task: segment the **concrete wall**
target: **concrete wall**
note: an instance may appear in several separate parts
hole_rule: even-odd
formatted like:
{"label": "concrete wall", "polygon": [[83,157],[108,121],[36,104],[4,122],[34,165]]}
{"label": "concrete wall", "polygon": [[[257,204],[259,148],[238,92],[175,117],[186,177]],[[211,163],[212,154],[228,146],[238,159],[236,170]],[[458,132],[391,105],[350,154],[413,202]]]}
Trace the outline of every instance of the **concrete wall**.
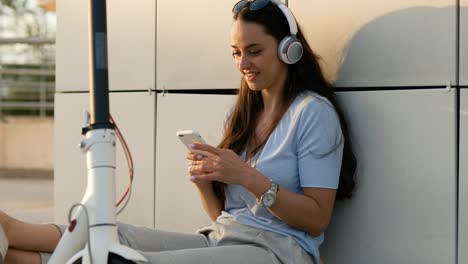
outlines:
{"label": "concrete wall", "polygon": [[0,123],[0,169],[5,170],[20,170],[53,171],[53,151],[54,125],[53,118],[27,117],[6,117]]}

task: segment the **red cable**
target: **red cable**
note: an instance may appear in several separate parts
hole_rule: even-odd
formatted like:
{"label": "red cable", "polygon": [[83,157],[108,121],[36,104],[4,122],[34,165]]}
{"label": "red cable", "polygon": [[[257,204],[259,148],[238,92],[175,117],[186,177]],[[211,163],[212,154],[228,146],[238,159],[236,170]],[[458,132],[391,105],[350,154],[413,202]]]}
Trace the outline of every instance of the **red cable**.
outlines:
{"label": "red cable", "polygon": [[122,144],[126,159],[127,159],[127,163],[129,167],[130,181],[128,186],[125,192],[118,202],[117,201],[116,207],[118,207],[125,199],[128,195],[133,181],[134,172],[134,168],[132,156],[128,146],[121,132],[111,115],[110,117],[110,121],[115,127],[116,133],[118,138],[121,143]]}

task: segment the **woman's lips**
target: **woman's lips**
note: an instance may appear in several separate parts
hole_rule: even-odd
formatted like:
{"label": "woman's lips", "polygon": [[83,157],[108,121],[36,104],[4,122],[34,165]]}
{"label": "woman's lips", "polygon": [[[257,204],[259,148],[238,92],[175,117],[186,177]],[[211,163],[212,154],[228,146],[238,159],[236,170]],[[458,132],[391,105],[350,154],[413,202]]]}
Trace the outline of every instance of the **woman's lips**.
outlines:
{"label": "woman's lips", "polygon": [[247,72],[249,73],[244,73],[244,78],[248,81],[252,81],[258,74],[258,72]]}

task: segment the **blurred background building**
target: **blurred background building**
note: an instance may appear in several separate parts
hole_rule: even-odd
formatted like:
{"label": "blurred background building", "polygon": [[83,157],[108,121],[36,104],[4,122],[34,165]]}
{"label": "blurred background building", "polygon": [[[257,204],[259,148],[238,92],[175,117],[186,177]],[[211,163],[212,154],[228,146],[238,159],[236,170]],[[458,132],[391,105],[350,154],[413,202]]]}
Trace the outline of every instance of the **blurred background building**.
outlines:
{"label": "blurred background building", "polygon": [[0,176],[38,176],[53,177],[53,105],[55,85],[55,39],[56,25],[55,0],[0,0]]}

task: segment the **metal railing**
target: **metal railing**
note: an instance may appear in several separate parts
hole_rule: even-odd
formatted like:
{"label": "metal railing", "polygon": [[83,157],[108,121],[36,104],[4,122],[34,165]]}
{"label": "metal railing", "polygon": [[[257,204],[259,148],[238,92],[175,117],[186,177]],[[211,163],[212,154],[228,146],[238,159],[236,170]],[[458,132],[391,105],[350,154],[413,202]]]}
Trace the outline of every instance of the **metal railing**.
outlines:
{"label": "metal railing", "polygon": [[[24,82],[0,81],[0,86],[2,90],[1,94],[11,94],[10,90],[14,92],[14,97],[7,95],[0,95],[0,117],[7,115],[38,115],[42,117],[52,114],[54,108],[53,97],[55,89],[55,85],[54,82]],[[15,88],[8,88],[11,84]]]}
{"label": "metal railing", "polygon": [[[6,115],[15,115],[44,116],[53,115],[54,105],[55,79],[55,65],[45,63],[38,62],[34,63],[16,63],[0,64],[0,120]],[[56,42],[52,39],[28,38],[0,38],[0,47],[20,44],[29,46],[36,48],[45,45],[52,45]]]}

